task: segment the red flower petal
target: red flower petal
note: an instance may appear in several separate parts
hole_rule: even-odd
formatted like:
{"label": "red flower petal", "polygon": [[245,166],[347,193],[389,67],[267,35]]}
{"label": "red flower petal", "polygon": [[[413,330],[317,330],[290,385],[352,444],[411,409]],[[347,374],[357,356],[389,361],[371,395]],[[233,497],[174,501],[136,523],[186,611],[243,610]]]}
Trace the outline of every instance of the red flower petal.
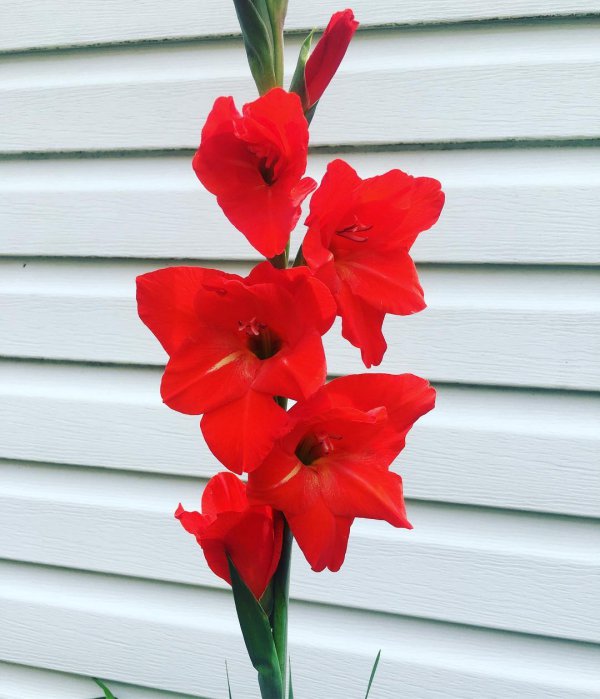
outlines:
{"label": "red flower petal", "polygon": [[[295,295],[295,307],[297,322],[307,327],[315,326],[321,335],[326,333],[331,327],[335,319],[337,308],[336,303],[331,293],[323,283],[313,276],[308,276]],[[308,272],[307,268],[303,267],[298,269],[304,269]]]}
{"label": "red flower petal", "polygon": [[[333,186],[342,187],[353,197],[347,212],[369,228],[365,234],[369,245],[359,246],[370,251],[376,249],[380,252],[402,248],[409,250],[418,234],[429,229],[438,220],[444,201],[444,196],[439,182],[434,179],[423,177],[416,178],[398,169],[391,170],[383,174],[362,180],[349,191],[341,178],[339,166],[330,173],[334,179]],[[332,241],[348,252],[358,249],[338,234]],[[352,223],[351,219],[344,223]]]}
{"label": "red flower petal", "polygon": [[[212,109],[208,116],[202,131],[202,140],[209,139],[217,136],[230,135],[234,134],[235,128],[234,126],[237,119],[242,118],[236,107],[232,96],[220,96],[215,101]],[[206,172],[207,176],[211,176],[212,172]],[[203,167],[203,163],[199,163],[199,167]]]}
{"label": "red flower petal", "polygon": [[278,269],[268,262],[263,262],[254,267],[248,276],[246,282],[252,285],[264,283],[276,284],[291,294],[293,299],[286,299],[285,304],[292,302],[294,310],[293,323],[298,326],[303,326],[308,328],[316,327],[320,334],[326,333],[330,328],[335,318],[337,306],[328,288],[311,274],[307,267],[303,266],[284,270]]}
{"label": "red flower petal", "polygon": [[161,395],[164,401],[170,408],[186,414],[196,415],[217,408],[241,397],[249,390],[260,364],[260,360],[240,344],[239,339],[235,336],[207,328],[203,338],[186,342],[171,358],[167,365],[161,384]]}
{"label": "red flower petal", "polygon": [[177,508],[174,515],[180,522],[187,532],[197,537],[202,536],[211,522],[213,518],[199,513],[195,511],[185,511],[180,502]]}
{"label": "red flower petal", "polygon": [[249,474],[247,490],[249,501],[254,505],[263,505],[268,503],[277,510],[285,511],[287,515],[298,514],[313,506],[319,496],[318,487],[318,477],[315,470],[306,468],[294,454],[290,454],[276,445],[257,468]]}
{"label": "red flower petal", "polygon": [[409,315],[422,310],[426,307],[422,290],[414,263],[406,251],[401,251],[394,253],[379,253],[373,252],[368,256],[355,255],[347,257],[336,265],[338,274],[349,292],[359,297],[375,309],[398,315]]}
{"label": "red flower petal", "polygon": [[280,556],[281,548],[281,537],[274,532],[273,517],[257,511],[248,511],[244,513],[222,513],[207,530],[200,542],[207,562],[212,571],[231,585],[227,556],[228,554],[245,583],[257,599],[261,597],[274,573]]}
{"label": "red flower petal", "polygon": [[288,522],[300,548],[314,571],[319,572],[327,568],[333,572],[337,572],[343,563],[346,552],[350,529],[353,519],[334,515],[320,499],[312,508],[300,514],[288,517]]}
{"label": "red flower petal", "polygon": [[407,520],[403,497],[402,480],[400,476],[385,469],[379,469],[354,459],[348,459],[344,454],[339,457],[335,454],[328,459],[327,466],[319,469],[321,491],[326,505],[335,515],[385,520],[396,527],[413,528]]}
{"label": "red flower petal", "polygon": [[203,514],[212,516],[216,516],[219,512],[228,511],[242,512],[249,507],[248,500],[246,494],[246,488],[243,482],[231,473],[224,472],[218,474],[210,479],[203,492],[201,501]]}
{"label": "red flower petal", "polygon": [[238,230],[244,234],[252,246],[263,256],[271,258],[283,252],[288,241],[290,232],[295,226],[300,216],[301,211],[299,205],[291,201],[289,191],[283,187],[259,185],[252,190],[244,188],[244,193],[235,194],[230,199],[224,196],[218,197],[218,202],[230,221]]}
{"label": "red flower petal", "polygon": [[271,449],[275,440],[281,433],[286,423],[286,413],[274,400],[271,396],[251,390],[240,398],[218,409],[206,413],[201,420],[202,433],[211,451],[227,468],[236,473],[254,470]]}
{"label": "red flower petal", "polygon": [[317,188],[317,183],[312,177],[304,177],[291,191],[291,197],[292,201],[296,206],[300,206],[308,195]]}
{"label": "red flower petal", "polygon": [[404,435],[418,419],[433,409],[435,405],[436,392],[426,379],[410,374],[395,375],[380,373],[371,373],[345,376],[332,380],[324,389],[332,402],[342,402],[367,411],[378,405],[385,406],[389,418],[400,435]]}
{"label": "red flower petal", "polygon": [[362,360],[366,367],[377,366],[381,363],[387,347],[382,331],[382,325],[386,313],[375,308],[359,297],[352,294],[349,288],[343,284],[337,296],[338,304],[342,321],[342,334],[353,346],[360,348]]}
{"label": "red flower petal", "polygon": [[263,362],[253,384],[253,388],[264,393],[274,395],[280,394],[295,400],[299,400],[308,397],[324,384],[326,377],[326,362],[321,337],[315,330],[306,334],[293,346],[279,352],[268,362]]}
{"label": "red flower petal", "polygon": [[188,266],[161,269],[137,277],[137,299],[139,316],[156,337],[169,354],[174,352],[194,333],[198,320],[194,305],[196,295],[204,283],[222,283],[229,279],[240,279],[237,275],[229,274],[216,270]]}
{"label": "red flower petal", "polygon": [[338,223],[353,206],[352,196],[363,181],[349,164],[341,159],[335,159],[328,164],[326,172],[321,183],[311,199],[310,206],[310,213],[305,222],[309,228],[315,227],[326,234],[325,245],[333,237]]}

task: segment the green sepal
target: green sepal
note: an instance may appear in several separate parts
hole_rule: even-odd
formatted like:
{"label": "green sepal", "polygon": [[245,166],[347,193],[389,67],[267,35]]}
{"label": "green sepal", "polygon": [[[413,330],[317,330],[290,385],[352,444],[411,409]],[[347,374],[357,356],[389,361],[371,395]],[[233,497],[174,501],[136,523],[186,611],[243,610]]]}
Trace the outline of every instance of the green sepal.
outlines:
{"label": "green sepal", "polygon": [[372,685],[378,666],[380,659],[381,654],[381,650],[379,650],[374,663],[371,673],[365,697],[365,699],[368,699],[369,695]]}
{"label": "green sepal", "polygon": [[92,678],[97,685],[103,690],[104,694],[104,699],[118,699],[112,693],[105,683],[100,680],[96,678]]}
{"label": "green sepal", "polygon": [[282,699],[283,693],[283,685],[281,672],[270,623],[267,615],[264,610],[241,578],[230,558],[228,557],[234,600],[243,637],[252,664],[257,671],[262,699]]}
{"label": "green sepal", "polygon": [[267,0],[233,0],[243,36],[249,64],[253,78],[261,95],[278,84],[276,76],[275,57],[273,30]]}
{"label": "green sepal", "polygon": [[300,96],[304,110],[307,106],[307,99],[305,77],[305,68],[309,55],[315,30],[313,29],[304,41],[301,47],[295,70],[290,86],[290,92],[294,92]]}

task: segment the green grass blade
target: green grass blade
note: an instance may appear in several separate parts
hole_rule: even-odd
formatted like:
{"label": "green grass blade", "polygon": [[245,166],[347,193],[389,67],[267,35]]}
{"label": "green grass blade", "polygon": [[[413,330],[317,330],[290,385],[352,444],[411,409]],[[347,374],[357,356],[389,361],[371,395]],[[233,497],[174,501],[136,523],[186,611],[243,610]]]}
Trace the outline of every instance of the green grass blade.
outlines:
{"label": "green grass blade", "polygon": [[105,683],[100,680],[96,678],[92,678],[97,685],[103,690],[105,697],[105,699],[117,699],[112,693],[106,685]]}
{"label": "green grass blade", "polygon": [[381,650],[379,650],[374,663],[371,673],[365,697],[365,699],[368,699],[372,685],[378,666],[380,659],[381,654]]}
{"label": "green grass blade", "polygon": [[232,695],[231,691],[229,674],[228,672],[228,668],[227,661],[225,661],[226,676],[227,680],[228,692],[228,699],[232,699]]}

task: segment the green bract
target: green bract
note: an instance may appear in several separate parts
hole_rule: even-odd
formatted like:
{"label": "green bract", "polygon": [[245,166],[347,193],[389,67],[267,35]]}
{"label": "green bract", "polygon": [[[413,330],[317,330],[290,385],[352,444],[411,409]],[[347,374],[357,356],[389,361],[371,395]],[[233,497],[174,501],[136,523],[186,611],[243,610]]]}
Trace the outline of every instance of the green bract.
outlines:
{"label": "green bract", "polygon": [[283,79],[283,29],[287,6],[287,0],[233,0],[240,24],[251,71],[259,92],[262,95],[275,86],[281,86]]}
{"label": "green bract", "polygon": [[258,674],[258,681],[263,699],[281,699],[283,695],[283,682],[271,627],[267,614],[243,581],[229,557],[228,558],[234,600],[240,625],[247,650],[251,661]]}

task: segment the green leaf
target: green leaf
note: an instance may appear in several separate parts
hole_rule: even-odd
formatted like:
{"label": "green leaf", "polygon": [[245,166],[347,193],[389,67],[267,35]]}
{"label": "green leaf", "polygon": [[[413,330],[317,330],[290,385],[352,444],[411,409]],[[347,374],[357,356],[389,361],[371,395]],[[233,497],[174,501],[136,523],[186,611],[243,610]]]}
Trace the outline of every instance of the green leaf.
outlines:
{"label": "green leaf", "polygon": [[290,92],[294,92],[299,95],[305,109],[307,100],[305,80],[305,68],[309,55],[315,30],[313,29],[304,41],[301,47],[295,70],[290,87]]}
{"label": "green leaf", "polygon": [[105,683],[100,680],[96,678],[92,678],[97,685],[103,690],[105,697],[105,699],[117,699],[112,693],[106,685]]}
{"label": "green leaf", "polygon": [[374,663],[371,673],[365,697],[365,699],[368,699],[369,695],[372,685],[377,669],[380,659],[381,654],[381,650],[379,650]]}
{"label": "green leaf", "polygon": [[291,664],[291,660],[289,660],[289,692],[288,699],[293,699],[293,692],[292,681]]}
{"label": "green leaf", "polygon": [[269,618],[270,620],[273,609],[273,582],[271,581],[259,601],[261,606]]}
{"label": "green leaf", "polygon": [[242,32],[250,69],[260,94],[263,94],[276,85],[275,57],[273,33],[269,11],[266,0],[233,0]]}
{"label": "green leaf", "polygon": [[228,699],[232,699],[232,695],[231,691],[229,674],[228,672],[228,668],[227,661],[225,661],[226,676],[227,680],[228,692]]}
{"label": "green leaf", "polygon": [[270,623],[264,610],[241,578],[229,556],[228,561],[231,577],[233,594],[239,622],[247,650],[252,664],[257,671],[262,699],[282,699],[283,691],[283,685],[281,672]]}

